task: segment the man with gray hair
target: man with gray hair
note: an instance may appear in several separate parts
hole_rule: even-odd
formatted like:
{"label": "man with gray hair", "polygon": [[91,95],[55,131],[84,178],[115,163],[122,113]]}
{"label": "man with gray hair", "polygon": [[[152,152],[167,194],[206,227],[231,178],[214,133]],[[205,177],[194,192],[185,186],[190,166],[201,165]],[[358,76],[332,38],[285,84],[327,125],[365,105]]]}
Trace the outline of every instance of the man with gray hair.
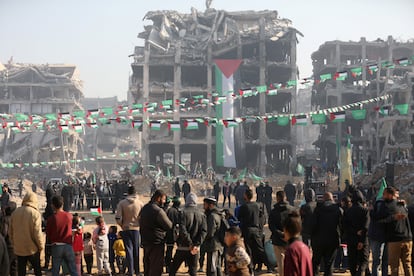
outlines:
{"label": "man with gray hair", "polygon": [[189,269],[189,273],[191,276],[195,276],[197,272],[197,268],[200,246],[203,242],[207,233],[207,223],[205,214],[197,208],[197,196],[193,193],[190,192],[186,198],[185,206],[181,213],[179,228],[179,232],[177,240],[177,249],[170,267],[169,275],[171,276],[175,275],[181,264],[185,261],[188,265]]}

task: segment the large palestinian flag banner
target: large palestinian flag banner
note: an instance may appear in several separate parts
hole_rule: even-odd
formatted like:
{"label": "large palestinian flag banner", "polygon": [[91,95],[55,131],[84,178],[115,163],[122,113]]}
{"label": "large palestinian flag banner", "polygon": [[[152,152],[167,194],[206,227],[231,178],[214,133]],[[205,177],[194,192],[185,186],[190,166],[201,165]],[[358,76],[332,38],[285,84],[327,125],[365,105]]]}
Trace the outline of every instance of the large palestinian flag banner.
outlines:
{"label": "large palestinian flag banner", "polygon": [[[237,105],[232,95],[235,90],[235,80],[234,76],[241,63],[241,60],[235,59],[218,59],[213,61],[215,62],[215,86],[219,97],[227,97],[226,101],[221,104],[216,106],[216,115],[218,120],[223,119],[234,118],[239,115],[239,104]],[[223,124],[217,124],[216,131],[216,166],[222,167],[233,168],[241,167],[245,165],[245,149],[242,137],[243,128],[238,128],[228,127]]]}

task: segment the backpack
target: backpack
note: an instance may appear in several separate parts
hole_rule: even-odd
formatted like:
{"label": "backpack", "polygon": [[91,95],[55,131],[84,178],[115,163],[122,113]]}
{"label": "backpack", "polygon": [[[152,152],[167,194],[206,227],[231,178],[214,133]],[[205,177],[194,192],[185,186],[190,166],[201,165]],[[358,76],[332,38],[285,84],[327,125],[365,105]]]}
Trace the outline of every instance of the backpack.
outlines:
{"label": "backpack", "polygon": [[224,213],[220,214],[219,213],[220,219],[220,225],[218,230],[217,231],[217,235],[218,239],[222,245],[225,245],[224,239],[225,235],[225,233],[230,227],[230,226],[226,218],[225,217]]}

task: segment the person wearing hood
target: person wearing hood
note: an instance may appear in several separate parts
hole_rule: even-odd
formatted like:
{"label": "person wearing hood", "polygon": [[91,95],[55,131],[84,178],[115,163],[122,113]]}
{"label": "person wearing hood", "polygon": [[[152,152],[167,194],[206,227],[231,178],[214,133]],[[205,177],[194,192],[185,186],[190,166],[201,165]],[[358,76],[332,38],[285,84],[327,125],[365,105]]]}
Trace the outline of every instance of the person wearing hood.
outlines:
{"label": "person wearing hood", "polygon": [[315,193],[313,189],[310,188],[304,191],[305,204],[303,204],[300,208],[300,213],[302,224],[302,229],[301,233],[303,242],[310,247],[311,245],[312,222],[312,219],[314,211],[316,207],[316,202]]}
{"label": "person wearing hood", "polygon": [[333,265],[337,251],[340,245],[341,238],[343,210],[334,202],[332,193],[326,192],[323,197],[323,202],[318,203],[314,211],[312,223],[312,231],[311,240],[313,252],[312,260],[312,264],[314,272],[314,275],[319,275],[319,267],[323,258],[324,268],[324,275],[328,276],[332,276],[333,270]]}
{"label": "person wearing hood", "polygon": [[9,233],[10,229],[11,217],[12,213],[16,210],[17,205],[14,201],[10,201],[8,206],[5,209],[3,216],[0,216],[0,234],[4,237],[7,247],[8,254],[9,258],[9,267],[10,275],[12,276],[17,275],[17,258],[15,254],[14,253],[13,245],[10,239],[10,235]]}
{"label": "person wearing hood", "polygon": [[18,275],[26,275],[26,265],[29,261],[34,270],[34,274],[38,276],[42,275],[40,261],[40,253],[44,248],[44,242],[42,230],[42,221],[41,214],[38,209],[38,200],[35,193],[28,191],[24,197],[22,202],[22,206],[16,209],[11,216],[9,233],[11,241],[13,245],[15,255],[17,256],[18,266]]}
{"label": "person wearing hood", "polygon": [[284,256],[287,245],[287,243],[284,237],[283,227],[284,221],[288,216],[292,212],[296,209],[286,201],[286,196],[284,191],[278,191],[276,194],[276,200],[277,202],[271,212],[270,212],[268,225],[272,233],[271,238],[275,253],[276,260],[278,267],[278,272],[280,276],[284,276],[284,270],[283,266],[284,262]]}
{"label": "person wearing hood", "polygon": [[177,238],[177,249],[170,267],[169,275],[174,276],[184,260],[189,268],[189,275],[194,276],[197,274],[197,269],[200,247],[204,240],[207,234],[207,222],[205,214],[197,208],[197,196],[193,193],[189,193],[186,198],[186,203],[181,215],[181,220],[179,224],[179,234]]}
{"label": "person wearing hood", "polygon": [[118,203],[117,209],[115,217],[117,224],[121,226],[122,230],[122,237],[124,244],[126,252],[126,258],[128,269],[128,275],[133,275],[134,271],[138,276],[140,267],[139,264],[139,246],[140,242],[139,223],[139,215],[143,206],[143,204],[139,199],[134,186],[129,186],[128,188],[127,197]]}
{"label": "person wearing hood", "polygon": [[351,275],[364,275],[368,266],[369,258],[368,228],[369,226],[369,210],[364,206],[365,200],[363,195],[358,189],[352,192],[352,206],[344,212],[343,224],[345,235],[347,238],[349,265]]}

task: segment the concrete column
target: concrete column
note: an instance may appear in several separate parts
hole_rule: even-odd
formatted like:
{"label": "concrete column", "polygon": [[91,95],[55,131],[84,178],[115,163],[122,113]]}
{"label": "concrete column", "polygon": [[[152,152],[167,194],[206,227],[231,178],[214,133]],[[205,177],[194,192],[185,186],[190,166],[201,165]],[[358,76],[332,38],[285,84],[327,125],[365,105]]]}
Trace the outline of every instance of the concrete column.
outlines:
{"label": "concrete column", "polygon": [[[366,50],[366,39],[365,37],[361,37],[360,42],[361,40],[361,44],[362,72],[362,84],[364,88],[366,86],[367,66],[366,58],[367,60]],[[373,132],[372,134],[370,129],[369,133],[364,133],[364,135],[368,135],[368,143],[365,139],[363,147],[364,149],[363,153],[363,157],[364,161],[368,160],[368,149],[373,149],[373,142],[374,134]],[[369,123],[370,127],[373,123],[371,116],[368,116]]]}
{"label": "concrete column", "polygon": [[[290,79],[293,80],[297,80],[297,45],[296,34],[293,30],[291,33],[290,43],[291,69],[291,74]],[[301,128],[295,127],[291,130],[291,152],[294,163],[296,163],[296,148],[298,136],[298,132]],[[290,113],[296,113],[297,111],[297,100],[298,86],[296,85],[293,92],[292,91],[291,105],[291,109]],[[290,165],[289,171],[289,175],[293,174],[290,168],[292,168],[292,164],[288,164]],[[302,131],[304,131],[303,128]]]}
{"label": "concrete column", "polygon": [[[207,65],[206,63],[207,69],[207,89],[208,93],[212,93],[213,88],[212,87],[212,78],[213,70],[212,51],[211,44],[209,44],[207,50]],[[216,157],[212,155],[212,145],[216,143],[213,141],[212,132],[212,127],[208,125],[207,130],[206,136],[207,142],[207,157],[206,164],[207,168],[212,167],[213,165],[212,159]],[[207,113],[209,116],[211,115],[212,107],[208,104]]]}
{"label": "concrete column", "polygon": [[[144,166],[149,165],[149,148],[148,150],[149,144],[149,135],[150,127],[144,122],[149,118],[147,113],[143,113],[142,119],[143,119],[142,133],[141,138],[142,138],[141,147],[141,154],[142,162]],[[143,77],[143,103],[148,102],[149,96],[149,65],[150,51],[150,47],[147,42],[144,49],[144,54]],[[145,172],[149,167],[144,167]]]}
{"label": "concrete column", "polygon": [[[266,85],[266,55],[265,32],[265,19],[260,17],[259,24],[260,28],[259,41],[259,85]],[[264,121],[260,121],[259,133],[260,133],[259,137],[260,143],[260,151],[259,166],[261,175],[264,176],[266,173],[266,145],[268,140],[266,133],[266,124]],[[265,107],[266,96],[264,92],[259,95],[259,114],[263,116],[266,112],[266,105]]]}
{"label": "concrete column", "polygon": [[[335,60],[336,70],[337,72],[341,71],[342,67],[341,66],[340,56],[341,56],[340,46],[339,42],[336,43],[335,54]],[[342,92],[343,86],[342,81],[336,81],[337,101],[336,106],[338,106],[342,105]],[[338,139],[340,144],[342,144],[342,123],[337,123],[336,130]],[[339,156],[336,157],[339,159]]]}
{"label": "concrete column", "polygon": [[[176,46],[176,49],[174,61],[174,89],[173,87],[174,100],[180,98],[181,82],[181,42],[179,41]],[[174,131],[173,135],[174,153],[174,162],[175,164],[180,163],[180,149],[181,131]],[[174,120],[176,121],[180,121],[180,111],[174,113]],[[176,164],[174,167],[174,171],[175,175],[179,175],[179,168]],[[178,110],[180,110],[179,107]]]}

